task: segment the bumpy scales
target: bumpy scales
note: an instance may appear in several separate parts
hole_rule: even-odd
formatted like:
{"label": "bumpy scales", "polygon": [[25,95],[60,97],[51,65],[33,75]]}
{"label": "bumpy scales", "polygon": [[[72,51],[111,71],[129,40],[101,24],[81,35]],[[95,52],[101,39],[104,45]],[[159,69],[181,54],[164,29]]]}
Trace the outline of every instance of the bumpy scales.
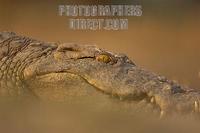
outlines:
{"label": "bumpy scales", "polygon": [[145,70],[137,66],[126,56],[122,54],[116,54],[96,47],[92,45],[85,45],[69,43],[64,43],[60,44],[54,43],[48,43],[17,35],[11,32],[0,32],[0,96],[8,96],[17,97],[25,95],[33,95],[40,99],[50,99],[69,100],[68,97],[90,96],[95,95],[95,97],[105,95],[110,96],[127,101],[139,101],[146,100],[160,110],[161,115],[171,111],[178,112],[186,112],[188,113],[193,112],[200,113],[200,95],[199,91],[190,89],[182,86],[161,76]]}

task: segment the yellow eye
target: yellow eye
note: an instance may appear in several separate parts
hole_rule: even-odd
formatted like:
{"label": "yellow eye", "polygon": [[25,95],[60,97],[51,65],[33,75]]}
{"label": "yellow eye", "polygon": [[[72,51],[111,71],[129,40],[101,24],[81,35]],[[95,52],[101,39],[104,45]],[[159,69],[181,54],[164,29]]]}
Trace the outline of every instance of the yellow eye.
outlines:
{"label": "yellow eye", "polygon": [[109,63],[111,61],[111,57],[110,56],[105,54],[100,54],[102,55],[98,55],[96,58],[96,60],[101,61],[99,62]]}

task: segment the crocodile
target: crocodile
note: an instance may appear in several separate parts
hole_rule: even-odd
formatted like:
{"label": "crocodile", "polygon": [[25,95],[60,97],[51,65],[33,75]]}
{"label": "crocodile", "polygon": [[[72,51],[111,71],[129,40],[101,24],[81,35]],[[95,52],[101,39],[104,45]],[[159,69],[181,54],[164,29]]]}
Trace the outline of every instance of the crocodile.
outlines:
{"label": "crocodile", "polygon": [[160,110],[160,114],[163,115],[169,112],[190,113],[200,114],[200,92],[196,89],[191,89],[165,77],[144,69],[136,64],[123,54],[118,54],[99,48],[94,45],[85,45],[74,43],[56,43],[39,41],[31,38],[22,36],[12,32],[0,32],[0,97],[15,97],[28,96],[30,95],[39,99],[54,99],[65,100],[69,97],[77,97],[83,95],[87,97],[94,95],[93,99],[99,94],[109,96],[112,98],[119,99],[119,101],[140,101],[145,100]]}

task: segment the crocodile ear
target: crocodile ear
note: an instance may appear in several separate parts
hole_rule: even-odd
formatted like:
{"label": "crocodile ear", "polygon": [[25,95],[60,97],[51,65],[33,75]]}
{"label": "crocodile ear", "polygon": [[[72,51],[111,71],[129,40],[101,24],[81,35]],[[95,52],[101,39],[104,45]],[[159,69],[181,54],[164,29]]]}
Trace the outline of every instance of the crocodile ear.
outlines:
{"label": "crocodile ear", "polygon": [[56,60],[73,59],[77,59],[87,57],[95,57],[95,53],[99,51],[99,50],[96,46],[92,45],[81,45],[80,43],[80,45],[73,43],[63,43],[65,44],[60,44],[57,49],[55,53],[54,52],[54,57]]}
{"label": "crocodile ear", "polygon": [[75,44],[69,44],[65,43],[63,44],[59,44],[57,49],[55,53],[54,52],[54,57],[56,60],[60,60],[67,59],[76,58],[78,54],[80,48]]}
{"label": "crocodile ear", "polygon": [[57,49],[58,52],[76,52],[81,51],[81,46],[76,44],[70,43],[62,43],[64,44],[59,44],[58,48]]}

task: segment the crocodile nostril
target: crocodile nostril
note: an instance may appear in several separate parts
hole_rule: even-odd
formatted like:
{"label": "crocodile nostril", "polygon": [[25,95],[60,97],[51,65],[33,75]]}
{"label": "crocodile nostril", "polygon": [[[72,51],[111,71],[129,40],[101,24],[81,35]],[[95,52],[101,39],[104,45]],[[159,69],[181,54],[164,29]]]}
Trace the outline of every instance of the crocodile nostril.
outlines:
{"label": "crocodile nostril", "polygon": [[174,86],[172,86],[168,84],[167,84],[163,86],[163,90],[166,91],[167,91],[173,94],[179,93],[183,93],[186,91],[184,90],[179,86],[172,85]]}
{"label": "crocodile nostril", "polygon": [[184,90],[179,86],[173,86],[172,88],[172,92],[173,94],[178,93],[184,93],[186,91]]}

